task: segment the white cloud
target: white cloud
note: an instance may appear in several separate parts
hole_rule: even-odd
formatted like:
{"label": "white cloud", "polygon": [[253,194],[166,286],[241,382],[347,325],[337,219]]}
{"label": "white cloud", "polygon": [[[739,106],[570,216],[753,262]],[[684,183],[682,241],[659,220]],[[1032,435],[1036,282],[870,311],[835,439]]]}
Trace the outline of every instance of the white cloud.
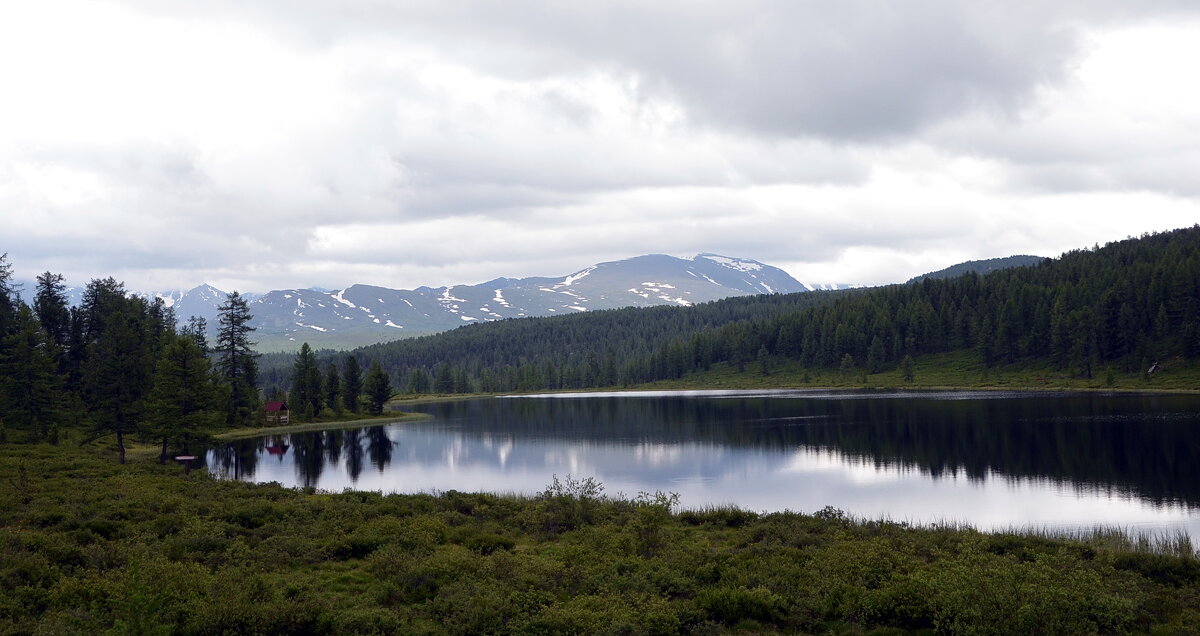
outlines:
{"label": "white cloud", "polygon": [[1198,217],[1196,175],[1200,170],[1200,93],[1188,67],[1200,54],[1200,21],[1187,3],[1013,3],[999,9],[988,3],[925,0],[891,8],[855,2],[646,3],[408,3],[349,6],[332,2],[94,2],[47,0],[0,7],[0,241],[23,278],[45,270],[64,272],[74,284],[111,273],[137,288],[188,287],[203,280],[244,290],[362,282],[401,287],[480,281],[497,276],[561,275],[595,262],[654,252],[688,255],[704,251],[751,257],[784,267],[806,282],[890,283],[962,260],[1024,253],[1054,255],[1064,250],[1194,223]]}

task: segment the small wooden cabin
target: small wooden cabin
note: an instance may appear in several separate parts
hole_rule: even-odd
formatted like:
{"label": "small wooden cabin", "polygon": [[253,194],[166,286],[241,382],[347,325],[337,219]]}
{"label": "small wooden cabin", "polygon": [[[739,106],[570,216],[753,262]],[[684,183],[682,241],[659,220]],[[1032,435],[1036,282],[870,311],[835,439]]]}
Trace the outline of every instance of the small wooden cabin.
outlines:
{"label": "small wooden cabin", "polygon": [[283,426],[289,424],[290,420],[288,407],[284,401],[271,401],[266,404],[265,409],[265,420],[267,425]]}

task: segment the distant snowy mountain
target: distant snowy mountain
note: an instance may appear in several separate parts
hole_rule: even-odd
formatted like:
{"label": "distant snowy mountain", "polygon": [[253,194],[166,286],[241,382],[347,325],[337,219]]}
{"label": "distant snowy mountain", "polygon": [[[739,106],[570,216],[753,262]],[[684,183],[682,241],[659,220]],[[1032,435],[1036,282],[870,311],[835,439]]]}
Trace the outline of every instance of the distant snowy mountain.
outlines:
{"label": "distant snowy mountain", "polygon": [[[442,331],[466,324],[527,316],[543,316],[632,306],[689,305],[739,295],[800,292],[808,289],[782,270],[753,260],[704,253],[689,260],[654,254],[598,264],[561,277],[500,278],[480,284],[406,290],[356,284],[341,290],[297,289],[270,291],[249,302],[260,350],[287,350],[307,341],[315,347],[347,347]],[[180,295],[158,294],[171,302],[181,323],[191,315],[204,316],[215,331],[218,306],[225,301],[226,293],[206,284]]]}
{"label": "distant snowy mountain", "polygon": [[[342,348],[443,331],[466,324],[529,316],[545,316],[634,306],[643,307],[662,305],[687,306],[733,296],[798,292],[849,286],[803,285],[781,269],[753,260],[706,253],[687,259],[658,254],[600,263],[561,277],[499,278],[481,284],[405,290],[358,284],[339,290],[325,290],[320,288],[277,290],[259,295],[245,293],[256,330],[253,336],[262,351],[290,350],[307,341],[314,347]],[[218,307],[225,302],[228,293],[205,283],[187,291],[137,292],[147,299],[161,298],[166,306],[173,308],[181,325],[194,315],[205,318],[212,336],[218,327]],[[81,302],[83,287],[66,289],[71,305]],[[26,283],[22,296],[32,301],[34,286]]]}

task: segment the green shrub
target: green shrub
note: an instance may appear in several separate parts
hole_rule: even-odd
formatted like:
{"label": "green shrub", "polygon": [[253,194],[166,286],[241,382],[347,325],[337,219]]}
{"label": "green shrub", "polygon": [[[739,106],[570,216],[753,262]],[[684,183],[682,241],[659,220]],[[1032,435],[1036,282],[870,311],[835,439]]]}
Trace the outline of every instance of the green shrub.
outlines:
{"label": "green shrub", "polygon": [[769,590],[760,587],[751,589],[740,588],[719,588],[702,590],[695,599],[697,605],[708,613],[711,618],[724,624],[731,625],[747,619],[764,622],[773,622],[784,614],[784,600]]}

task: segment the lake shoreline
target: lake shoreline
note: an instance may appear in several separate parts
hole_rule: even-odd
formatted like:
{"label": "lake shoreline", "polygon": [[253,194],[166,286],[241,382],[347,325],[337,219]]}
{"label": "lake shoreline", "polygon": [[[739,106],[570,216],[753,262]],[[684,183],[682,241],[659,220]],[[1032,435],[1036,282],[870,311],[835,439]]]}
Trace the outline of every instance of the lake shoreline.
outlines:
{"label": "lake shoreline", "polygon": [[706,384],[679,384],[673,382],[668,386],[654,383],[624,387],[606,387],[544,390],[529,392],[505,392],[458,394],[440,394],[424,396],[406,396],[393,399],[387,404],[392,407],[421,405],[477,399],[569,394],[635,393],[644,392],[739,391],[911,391],[915,392],[934,391],[948,392],[959,391],[1058,393],[1141,395],[1200,395],[1200,389],[1180,389],[1164,388],[1138,389],[1114,387],[1032,386],[1009,386],[983,385],[977,386],[955,385],[805,385],[729,386]]}
{"label": "lake shoreline", "polygon": [[332,430],[375,426],[392,423],[419,421],[432,418],[428,414],[398,412],[394,415],[348,420],[343,420],[324,422],[314,422],[283,426],[270,427],[243,428],[224,432],[214,435],[213,439],[221,441],[229,441],[249,439],[274,435]]}

